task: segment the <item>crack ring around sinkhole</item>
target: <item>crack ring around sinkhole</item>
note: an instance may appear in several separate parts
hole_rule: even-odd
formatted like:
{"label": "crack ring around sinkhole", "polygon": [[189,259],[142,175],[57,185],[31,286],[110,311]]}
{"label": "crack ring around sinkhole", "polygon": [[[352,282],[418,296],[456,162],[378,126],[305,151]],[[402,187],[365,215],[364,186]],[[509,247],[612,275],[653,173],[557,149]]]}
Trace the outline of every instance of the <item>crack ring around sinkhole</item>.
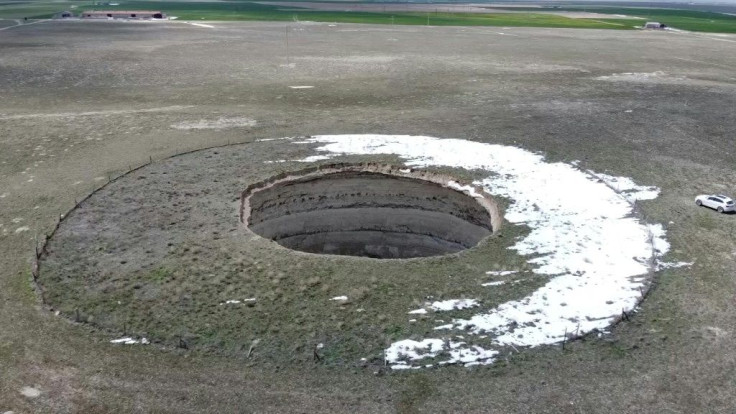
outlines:
{"label": "crack ring around sinkhole", "polygon": [[[60,315],[113,332],[132,335],[114,343],[196,344],[205,346],[253,341],[247,348],[248,359],[267,353],[261,340],[279,329],[265,302],[288,308],[296,322],[290,326],[303,329],[283,341],[300,340],[315,326],[305,326],[301,301],[284,302],[290,291],[309,294],[311,298],[338,293],[319,274],[334,272],[335,264],[356,262],[353,271],[365,278],[375,265],[384,271],[400,271],[428,260],[431,267],[452,266],[464,277],[426,286],[468,287],[454,299],[446,294],[418,296],[408,288],[392,299],[404,302],[408,323],[423,317],[435,325],[425,337],[394,338],[381,352],[380,362],[398,370],[449,364],[472,365],[492,363],[499,355],[520,348],[558,343],[570,336],[606,331],[623,312],[633,311],[648,290],[654,270],[682,265],[660,262],[669,249],[662,225],[644,223],[636,212],[635,202],[657,198],[658,188],[637,185],[630,179],[583,170],[574,163],[549,163],[543,156],[515,147],[455,139],[398,135],[325,135],[267,140],[188,152],[134,169],[93,192],[66,215],[39,250],[33,271],[43,303]],[[491,220],[483,223],[488,234],[499,229],[502,222],[516,237],[505,247],[524,262],[505,269],[489,262],[485,270],[463,264],[465,259],[490,251],[475,247],[465,252],[411,260],[379,260],[361,268],[361,258],[292,252],[248,231],[251,195],[268,195],[266,187],[277,178],[300,184],[305,162],[316,164],[315,173],[324,177],[336,158],[358,166],[350,175],[383,174],[392,179],[417,179],[478,199]],[[532,279],[543,282],[514,299],[488,303],[483,293]],[[466,186],[429,170],[464,169],[481,178]],[[358,287],[353,295],[337,295],[328,300],[343,309],[366,292]],[[404,257],[400,247],[387,253],[362,247],[356,248],[359,255],[379,257]],[[262,326],[252,314],[232,315],[231,307],[253,312],[268,323]],[[509,203],[502,220],[493,200],[502,198]],[[465,249],[478,240],[495,239],[480,234],[461,243]],[[342,326],[331,340],[324,347],[340,346]],[[288,287],[279,265],[296,274]],[[312,243],[320,253],[334,253],[326,243]],[[383,309],[354,309],[383,318]],[[270,342],[274,358],[283,354],[277,343]],[[267,287],[253,282],[253,277],[271,280]],[[382,281],[370,276],[367,282],[381,288]],[[366,171],[366,160],[380,160]],[[419,278],[405,282],[424,284]],[[481,217],[471,214],[470,224]],[[248,323],[253,332],[242,332]],[[392,170],[387,164],[404,165]]]}

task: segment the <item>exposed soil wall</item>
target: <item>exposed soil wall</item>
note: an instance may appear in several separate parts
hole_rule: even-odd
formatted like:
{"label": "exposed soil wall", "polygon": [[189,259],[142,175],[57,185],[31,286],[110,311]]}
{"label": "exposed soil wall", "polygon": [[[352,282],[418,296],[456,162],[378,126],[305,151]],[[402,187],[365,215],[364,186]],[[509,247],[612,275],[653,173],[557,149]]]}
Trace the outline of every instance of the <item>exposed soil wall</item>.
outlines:
{"label": "exposed soil wall", "polygon": [[457,252],[471,247],[493,232],[497,214],[494,203],[483,197],[475,198],[441,184],[449,182],[447,177],[414,176],[408,171],[376,166],[352,166],[341,168],[331,168],[310,172],[303,176],[287,177],[259,188],[252,189],[244,194],[244,220],[252,231],[292,249],[313,253],[348,255],[381,258],[403,258],[431,256]]}

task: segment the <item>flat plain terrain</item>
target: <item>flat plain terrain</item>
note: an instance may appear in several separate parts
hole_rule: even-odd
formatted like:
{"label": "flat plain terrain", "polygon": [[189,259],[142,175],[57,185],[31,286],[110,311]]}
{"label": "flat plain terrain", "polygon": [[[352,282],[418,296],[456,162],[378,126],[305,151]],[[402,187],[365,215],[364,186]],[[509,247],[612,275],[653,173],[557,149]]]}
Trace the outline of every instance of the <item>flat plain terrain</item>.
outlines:
{"label": "flat plain terrain", "polygon": [[62,11],[68,11],[78,17],[84,10],[160,10],[171,19],[227,21],[312,21],[338,23],[356,23],[390,25],[533,27],[579,28],[596,29],[631,30],[640,28],[648,21],[657,21],[675,29],[700,32],[736,33],[736,7],[728,5],[647,4],[638,2],[634,8],[631,3],[597,4],[574,3],[568,4],[518,5],[442,3],[383,3],[356,1],[342,2],[272,1],[165,1],[133,0],[120,3],[91,3],[76,1],[62,1],[13,0],[0,3],[0,19],[21,19],[16,21],[51,18]]}
{"label": "flat plain terrain", "polygon": [[[68,21],[19,26],[0,33],[0,245],[0,411],[29,412],[345,412],[729,412],[736,403],[736,322],[736,217],[694,207],[693,197],[701,193],[735,193],[736,75],[736,36],[685,33],[526,28],[412,27],[309,23],[181,22],[82,22]],[[130,168],[187,151],[232,143],[250,143],[264,138],[341,133],[415,134],[512,145],[544,154],[549,161],[580,162],[581,167],[633,178],[637,183],[661,187],[661,197],[638,205],[644,220],[665,225],[672,248],[667,260],[695,262],[691,267],[663,271],[638,312],[607,335],[558,346],[522,349],[486,368],[449,367],[407,373],[339,364],[314,363],[307,357],[260,363],[245,357],[154,346],[109,344],[111,333],[55,315],[40,304],[29,277],[35,237],[49,232],[78,200]],[[287,271],[281,283],[298,283],[308,275]]]}

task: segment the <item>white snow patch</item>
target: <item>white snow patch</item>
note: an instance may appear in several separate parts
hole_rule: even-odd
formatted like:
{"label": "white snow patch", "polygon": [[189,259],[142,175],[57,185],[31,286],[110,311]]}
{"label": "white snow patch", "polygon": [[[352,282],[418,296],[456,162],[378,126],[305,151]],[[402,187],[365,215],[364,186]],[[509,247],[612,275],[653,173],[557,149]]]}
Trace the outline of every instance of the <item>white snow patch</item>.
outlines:
{"label": "white snow patch", "polygon": [[401,370],[414,369],[418,369],[422,368],[420,366],[416,366],[408,365],[404,362],[400,362],[390,367],[394,370]]}
{"label": "white snow patch", "polygon": [[42,392],[38,389],[33,387],[27,386],[25,386],[19,391],[22,395],[28,398],[36,398],[40,396]]}
{"label": "white snow patch", "polygon": [[323,155],[315,155],[317,156],[312,156],[299,160],[295,160],[293,161],[306,162],[312,162],[326,160],[333,158],[331,156]]}
{"label": "white snow patch", "polygon": [[348,299],[348,297],[343,295],[344,296],[337,296],[330,299],[328,300],[335,301],[347,301]]}
{"label": "white snow patch", "polygon": [[8,196],[10,194],[6,192],[1,194],[0,193],[0,198],[4,198]]}
{"label": "white snow patch", "polygon": [[461,364],[467,366],[479,365],[480,364],[485,365],[493,363],[495,360],[495,356],[499,354],[499,351],[493,350],[488,350],[476,345],[468,346],[465,342],[453,343],[451,341],[450,346],[451,350],[449,351],[450,359],[440,362],[440,364]]}
{"label": "white snow patch", "polygon": [[431,308],[436,311],[444,311],[459,310],[466,309],[474,307],[479,306],[478,301],[474,299],[451,299],[453,300],[436,301],[430,304]]}
{"label": "white snow patch", "polygon": [[665,81],[681,81],[687,79],[680,76],[675,76],[669,75],[662,71],[656,71],[654,72],[634,72],[614,73],[614,74],[596,77],[597,80],[614,81],[643,82],[649,82],[656,81],[660,82]]}
{"label": "white snow patch", "polygon": [[289,86],[289,88],[294,89],[309,89],[314,88],[314,86],[304,85],[299,85],[295,86]]}
{"label": "white snow patch", "polygon": [[507,276],[513,274],[518,273],[518,271],[510,270],[508,271],[490,271],[484,272],[487,274],[485,275],[502,276]]}
{"label": "white snow patch", "polygon": [[146,338],[136,339],[135,339],[131,337],[122,337],[124,338],[115,339],[110,341],[110,343],[117,344],[124,344],[128,345],[135,344],[148,344],[149,342]]}
{"label": "white snow patch", "polygon": [[[473,183],[492,195],[508,199],[510,203],[504,218],[512,224],[526,226],[531,231],[509,248],[528,258],[533,273],[548,278],[548,282],[527,296],[501,304],[494,309],[481,311],[466,320],[458,319],[435,329],[464,330],[464,334],[487,335],[488,353],[500,345],[535,346],[560,342],[565,331],[584,333],[608,327],[623,310],[629,311],[635,307],[640,297],[640,289],[646,286],[651,259],[663,256],[669,248],[662,225],[648,225],[633,216],[633,201],[651,199],[657,196],[658,188],[638,186],[625,177],[594,176],[570,164],[545,162],[543,156],[515,147],[453,139],[399,135],[310,136],[307,142],[323,144],[317,149],[323,159],[346,155],[372,155],[397,154],[410,167],[444,166],[488,171],[488,177]],[[397,341],[386,350],[387,362],[410,360],[439,353],[447,347],[441,339],[428,338],[421,341]],[[456,349],[474,350],[468,344]],[[474,363],[463,357],[464,364]]]}
{"label": "white snow patch", "polygon": [[235,304],[239,304],[245,302],[255,302],[256,300],[255,296],[254,298],[249,298],[241,300],[235,299],[228,300],[220,303],[221,307],[222,305]]}
{"label": "white snow patch", "polygon": [[633,182],[630,178],[624,177],[618,177],[605,174],[597,174],[591,171],[587,171],[597,177],[618,193],[625,197],[629,202],[633,202],[641,200],[651,200],[657,198],[659,195],[660,190],[656,187],[652,186],[640,186]]}
{"label": "white snow patch", "polygon": [[18,228],[13,232],[17,234],[23,232],[28,231],[31,229],[27,226],[23,226]]}
{"label": "white snow patch", "polygon": [[216,130],[232,128],[251,127],[256,125],[257,121],[249,118],[241,117],[219,117],[218,119],[210,120],[203,119],[196,121],[186,121],[171,125],[171,128],[182,130],[205,130],[209,129]]}
{"label": "white snow patch", "polygon": [[406,339],[394,343],[384,352],[387,362],[394,364],[404,360],[418,360],[436,356],[446,348],[443,339],[425,339],[421,341],[417,341]]}
{"label": "white snow patch", "polygon": [[86,112],[56,113],[40,113],[22,114],[8,115],[0,114],[0,120],[30,119],[43,118],[68,118],[88,116],[97,116],[120,115],[143,113],[163,112],[174,111],[179,111],[183,109],[192,108],[192,105],[185,106],[177,105],[172,106],[152,108],[135,109],[115,110],[91,111]]}
{"label": "white snow patch", "polygon": [[16,224],[21,222],[22,220],[23,222],[23,218],[17,217],[11,220],[12,223]]}
{"label": "white snow patch", "polygon": [[[493,362],[495,356],[500,352],[495,350],[488,350],[476,345],[469,345],[464,342],[453,342],[440,339],[426,339],[422,341],[404,340],[394,343],[385,352],[385,359],[393,370],[422,368],[422,363],[414,366],[410,363],[430,358],[437,358],[444,354],[449,355],[449,358],[438,361],[438,365],[457,364],[489,364]],[[434,364],[423,364],[424,368],[430,367]]]}
{"label": "white snow patch", "polygon": [[648,226],[648,229],[650,241],[654,248],[655,258],[661,257],[665,255],[670,249],[670,245],[664,237],[667,232],[661,224],[653,224]]}
{"label": "white snow patch", "polygon": [[657,262],[655,269],[657,271],[658,271],[675,268],[688,267],[692,266],[695,262],[684,262],[680,261],[682,262]]}
{"label": "white snow patch", "polygon": [[408,312],[408,314],[426,314],[427,312],[427,310],[422,308],[420,309],[413,310]]}
{"label": "white snow patch", "polygon": [[215,28],[215,26],[200,23],[186,22],[194,26],[206,28]]}
{"label": "white snow patch", "polygon": [[483,196],[477,192],[475,188],[469,185],[464,186],[454,181],[449,181],[447,184],[448,187],[464,193],[472,197],[477,198],[483,198]]}
{"label": "white snow patch", "polygon": [[493,281],[495,282],[482,283],[481,286],[487,287],[492,286],[498,286],[502,285],[506,283],[505,281]]}
{"label": "white snow patch", "polygon": [[285,140],[289,140],[293,139],[288,137],[285,137],[281,138],[269,138],[257,139],[256,142],[266,142],[275,141]]}

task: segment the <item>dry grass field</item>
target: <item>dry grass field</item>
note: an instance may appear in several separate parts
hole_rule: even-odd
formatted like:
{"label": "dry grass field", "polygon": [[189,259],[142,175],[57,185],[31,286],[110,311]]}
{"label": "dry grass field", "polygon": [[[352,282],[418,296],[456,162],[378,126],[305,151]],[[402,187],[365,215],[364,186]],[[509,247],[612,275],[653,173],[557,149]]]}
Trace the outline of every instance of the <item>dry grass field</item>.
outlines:
{"label": "dry grass field", "polygon": [[[736,217],[695,207],[694,196],[703,193],[736,193],[736,74],[736,35],[570,29],[384,26],[315,23],[215,22],[113,22],[49,21],[0,31],[0,412],[408,412],[586,413],[593,412],[731,412],[736,403]],[[151,170],[175,163],[167,158],[188,151],[238,143],[246,174],[236,180],[244,186],[287,168],[305,168],[305,164],[267,165],[263,160],[302,155],[285,143],[258,144],[258,139],[347,133],[425,135],[515,146],[544,155],[549,162],[579,162],[582,168],[635,179],[636,183],[660,187],[660,197],[637,205],[644,221],[664,224],[672,248],[666,260],[693,262],[692,266],[658,272],[653,288],[636,313],[600,337],[590,336],[565,345],[518,349],[488,366],[468,368],[455,366],[406,372],[341,362],[339,356],[360,354],[346,347],[334,360],[312,361],[311,348],[287,347],[265,340],[251,355],[214,340],[215,348],[110,344],[121,330],[103,329],[91,318],[77,324],[67,309],[59,316],[42,304],[30,275],[35,239],[49,233],[77,202],[115,177],[152,160]],[[300,263],[261,243],[250,286],[266,296],[281,283],[298,287],[321,271],[323,280],[343,274],[352,277],[332,287],[383,289],[396,293],[424,274],[430,287],[443,285],[436,278],[456,264],[451,260],[377,265],[379,280],[370,280],[371,269],[351,260]],[[291,301],[264,324],[242,321],[254,334],[308,344],[324,325],[317,315],[302,315]],[[333,320],[344,328],[328,340],[372,347],[396,334],[391,316],[374,320]],[[160,243],[183,262],[170,264],[208,273],[190,262],[192,251],[166,245],[165,234]],[[221,230],[238,229],[237,200],[231,198],[232,222],[211,224]],[[72,243],[57,248],[81,257],[88,253]],[[177,243],[196,242],[201,234],[175,234]],[[191,172],[197,180],[213,177],[204,170]],[[524,231],[507,225],[508,237]],[[149,277],[168,278],[165,269]],[[158,336],[170,335],[167,324]],[[390,157],[368,161],[396,162]],[[225,243],[217,251],[228,255]]]}

